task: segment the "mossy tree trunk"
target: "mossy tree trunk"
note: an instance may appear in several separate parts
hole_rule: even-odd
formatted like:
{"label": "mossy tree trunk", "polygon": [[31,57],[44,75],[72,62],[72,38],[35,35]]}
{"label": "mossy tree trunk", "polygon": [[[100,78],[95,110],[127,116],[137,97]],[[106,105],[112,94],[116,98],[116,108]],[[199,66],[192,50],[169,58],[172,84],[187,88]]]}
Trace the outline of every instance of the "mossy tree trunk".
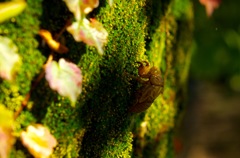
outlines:
{"label": "mossy tree trunk", "polygon": [[[177,117],[184,102],[186,84],[191,56],[192,28],[192,7],[189,0],[122,0],[115,0],[112,8],[108,5],[107,1],[103,0],[98,8],[93,11],[89,16],[97,19],[102,22],[109,34],[108,42],[103,57],[97,53],[96,49],[75,41],[69,33],[64,32],[61,38],[70,50],[68,54],[60,55],[55,55],[55,59],[65,58],[75,63],[81,68],[83,75],[83,89],[75,108],[71,107],[69,100],[60,96],[49,88],[48,84],[43,78],[32,92],[27,106],[16,119],[17,123],[16,127],[18,131],[25,129],[29,124],[42,123],[51,129],[51,133],[57,138],[58,144],[52,157],[137,157],[173,157],[173,130],[176,125]],[[21,107],[21,103],[39,74],[50,53],[50,49],[43,45],[38,33],[40,28],[46,29],[53,33],[58,33],[72,16],[62,0],[27,0],[28,6],[24,12],[15,18],[0,25],[0,34],[11,38],[18,47],[21,56],[23,60],[23,64],[14,84],[0,79],[0,102],[12,111],[16,111]],[[137,66],[135,62],[146,60],[161,70],[164,81],[164,93],[158,97],[147,111],[139,114],[130,114],[126,111],[134,100],[134,96],[139,84],[129,76],[137,75]],[[28,153],[18,140],[11,152],[11,157],[29,157]]]}

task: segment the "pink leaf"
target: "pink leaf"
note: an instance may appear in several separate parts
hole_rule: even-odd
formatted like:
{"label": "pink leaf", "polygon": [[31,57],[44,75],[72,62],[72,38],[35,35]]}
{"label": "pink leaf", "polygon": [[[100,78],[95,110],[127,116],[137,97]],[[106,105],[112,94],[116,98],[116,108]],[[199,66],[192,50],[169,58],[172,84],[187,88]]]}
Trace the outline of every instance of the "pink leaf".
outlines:
{"label": "pink leaf", "polygon": [[27,127],[27,131],[25,131],[21,132],[21,139],[23,144],[29,151],[34,157],[45,158],[49,157],[52,153],[53,152],[53,148],[57,145],[57,142],[53,135],[51,135],[51,134],[47,128],[40,124],[38,124],[34,126],[31,125]]}
{"label": "pink leaf", "polygon": [[81,15],[80,6],[79,7],[80,1],[78,0],[64,0],[64,1],[66,4],[68,8],[73,14],[76,19],[76,20],[80,20],[81,19]]}
{"label": "pink leaf", "polygon": [[205,6],[206,10],[206,12],[209,18],[212,14],[213,12],[213,11],[219,7],[221,0],[199,0],[200,3]]}
{"label": "pink leaf", "polygon": [[92,18],[90,23],[86,18],[81,22],[75,22],[70,26],[67,29],[69,33],[71,33],[76,41],[82,41],[87,44],[91,46],[95,46],[100,54],[102,55],[103,54],[103,50],[102,48],[105,43],[107,43],[107,39],[108,35],[107,31],[105,30],[101,23],[94,19],[93,20]]}
{"label": "pink leaf", "polygon": [[82,11],[86,14],[90,13],[94,8],[98,7],[99,4],[99,0],[80,0],[80,5],[81,11]]}
{"label": "pink leaf", "polygon": [[79,94],[81,93],[82,89],[82,77],[81,70],[74,64],[66,61],[62,58],[61,58],[58,63],[55,61],[53,61],[46,66],[46,79],[48,82],[51,89],[55,90],[62,96],[69,98],[73,106],[75,103]]}
{"label": "pink leaf", "polygon": [[93,10],[94,8],[98,7],[99,3],[99,0],[64,0],[64,1],[66,4],[68,8],[74,15],[74,16],[76,19],[78,21],[86,16],[84,15],[87,14]]}
{"label": "pink leaf", "polygon": [[17,53],[18,50],[16,46],[9,38],[0,36],[0,77],[2,77],[4,79],[11,81],[14,79],[15,75],[19,68],[21,64],[21,59],[19,55]]}

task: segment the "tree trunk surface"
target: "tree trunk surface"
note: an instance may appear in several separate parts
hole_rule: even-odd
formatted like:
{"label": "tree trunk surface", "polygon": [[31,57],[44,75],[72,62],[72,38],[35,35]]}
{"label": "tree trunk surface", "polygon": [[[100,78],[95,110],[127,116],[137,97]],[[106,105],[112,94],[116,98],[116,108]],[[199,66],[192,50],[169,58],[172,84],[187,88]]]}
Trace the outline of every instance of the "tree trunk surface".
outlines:
{"label": "tree trunk surface", "polygon": [[[74,41],[72,35],[65,31],[60,38],[70,50],[67,54],[58,54],[54,56],[55,60],[64,58],[76,64],[81,68],[83,76],[83,88],[75,107],[71,106],[70,101],[50,89],[44,77],[32,91],[27,105],[16,119],[16,131],[25,130],[28,125],[38,123],[42,124],[48,127],[57,140],[58,144],[51,156],[56,158],[67,157],[84,157],[88,158],[101,157],[139,157],[158,158],[174,157],[178,149],[175,144],[175,130],[181,112],[184,108],[186,97],[186,85],[187,81],[192,49],[193,14],[192,5],[189,0],[139,0],[123,1],[115,0],[111,8],[106,0],[102,0],[99,6],[90,13],[88,17],[95,18],[101,22],[109,34],[108,41],[104,48],[104,55],[100,56],[94,47],[88,46],[81,42]],[[11,38],[17,46],[23,62],[20,71],[17,75],[15,82],[10,82],[0,79],[0,103],[15,112],[21,107],[22,102],[30,90],[32,85],[37,79],[51,51],[43,42],[38,33],[39,29],[47,29],[53,34],[58,33],[72,16],[62,0],[28,0],[26,9],[20,15],[5,22],[0,25],[0,34]],[[153,66],[157,67],[161,72],[164,83],[163,93],[157,98],[147,110],[141,113],[132,114],[127,111],[134,101],[134,97],[141,84],[134,80],[132,76],[137,77],[137,61],[147,61]],[[31,157],[28,152],[18,140],[11,151],[10,157]]]}

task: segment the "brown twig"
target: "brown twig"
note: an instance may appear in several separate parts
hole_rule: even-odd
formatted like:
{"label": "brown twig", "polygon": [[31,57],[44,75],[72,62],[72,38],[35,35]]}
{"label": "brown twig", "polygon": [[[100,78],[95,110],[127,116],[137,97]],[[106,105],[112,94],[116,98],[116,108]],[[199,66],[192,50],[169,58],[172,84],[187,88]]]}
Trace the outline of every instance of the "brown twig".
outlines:
{"label": "brown twig", "polygon": [[[36,88],[42,78],[44,77],[45,71],[46,66],[53,60],[53,51],[52,51],[48,58],[47,62],[44,64],[43,69],[40,74],[39,74],[37,78],[32,84],[30,90],[26,95],[24,99],[21,104],[21,107],[16,111],[14,115],[14,119],[16,119],[22,111],[27,105],[29,101],[32,91]],[[67,26],[69,26],[70,22],[69,19],[66,24],[60,32],[56,35],[54,39],[57,40],[58,40],[64,31],[66,30]]]}
{"label": "brown twig", "polygon": [[44,63],[43,69],[40,74],[39,74],[37,78],[34,82],[35,83],[32,83],[30,91],[27,93],[23,101],[22,102],[21,107],[16,111],[14,115],[14,119],[16,119],[24,108],[26,107],[30,98],[32,91],[36,88],[38,84],[44,76],[45,72],[46,65],[50,63],[53,59],[53,54],[52,52],[49,56],[47,61],[45,65]]}

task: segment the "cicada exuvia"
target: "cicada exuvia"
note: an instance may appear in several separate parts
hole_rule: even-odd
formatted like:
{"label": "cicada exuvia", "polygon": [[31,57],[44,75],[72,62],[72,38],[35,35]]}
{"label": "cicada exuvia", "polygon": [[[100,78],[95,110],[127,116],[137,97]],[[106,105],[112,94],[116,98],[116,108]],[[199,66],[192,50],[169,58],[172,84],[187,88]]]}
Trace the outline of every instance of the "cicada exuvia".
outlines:
{"label": "cicada exuvia", "polygon": [[150,66],[149,62],[145,61],[141,62],[136,62],[141,65],[138,67],[138,71],[139,79],[138,79],[142,84],[142,85],[138,91],[137,89],[134,102],[131,107],[130,105],[129,112],[134,113],[139,113],[144,111],[149,108],[154,101],[163,91],[163,86],[164,84],[163,79],[162,79],[160,70],[156,67],[155,66],[151,67]]}

